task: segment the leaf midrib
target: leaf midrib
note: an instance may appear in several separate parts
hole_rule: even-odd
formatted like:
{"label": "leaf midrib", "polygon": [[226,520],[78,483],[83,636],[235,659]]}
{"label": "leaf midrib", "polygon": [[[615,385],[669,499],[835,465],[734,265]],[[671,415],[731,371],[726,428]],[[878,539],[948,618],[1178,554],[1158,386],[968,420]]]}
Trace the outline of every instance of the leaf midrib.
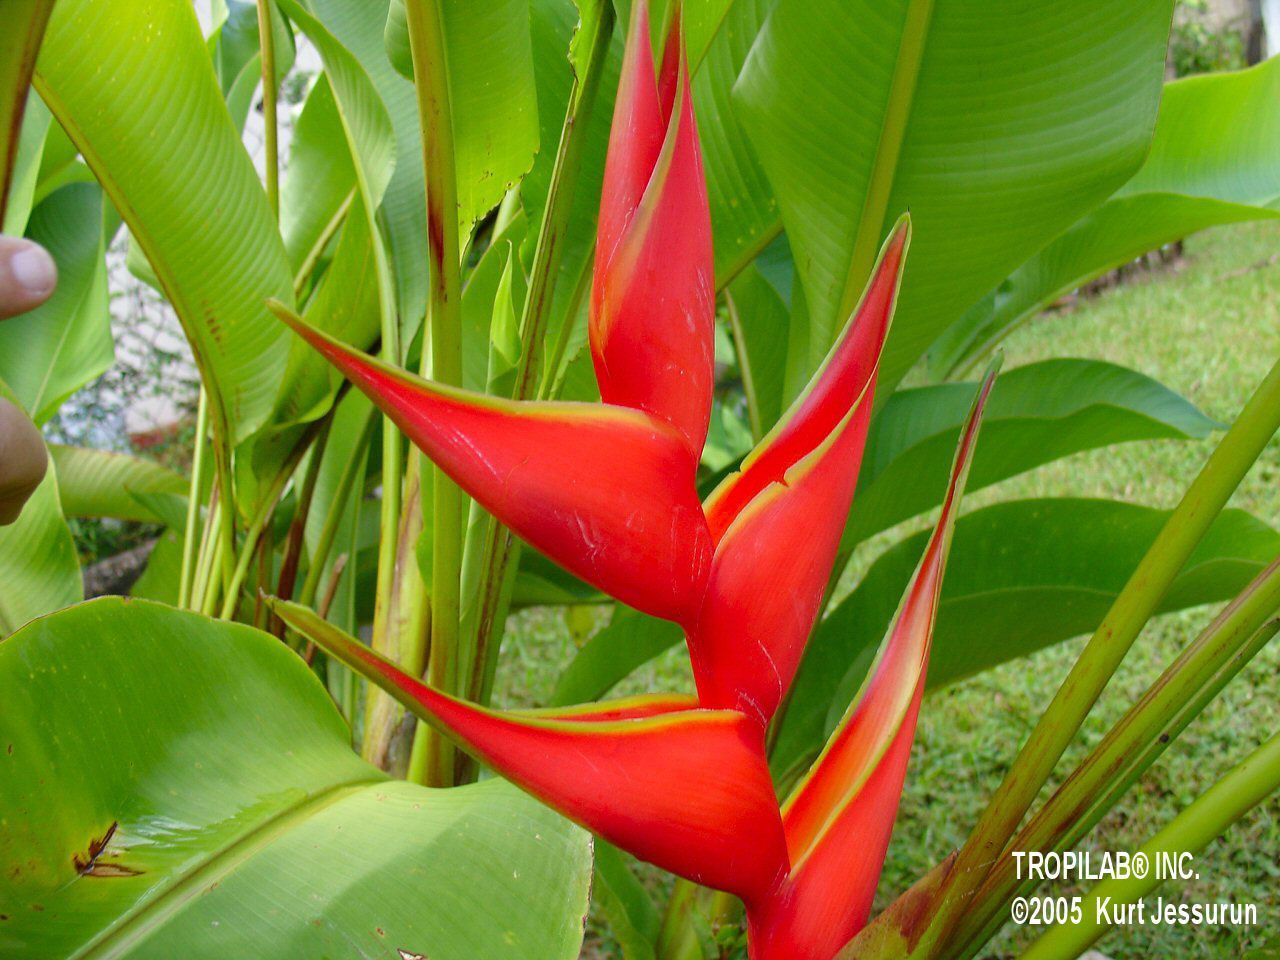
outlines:
{"label": "leaf midrib", "polygon": [[910,0],[904,19],[902,38],[897,56],[854,241],[850,265],[834,320],[837,325],[854,311],[877,255],[889,201],[896,176],[898,161],[910,116],[935,0]]}
{"label": "leaf midrib", "polygon": [[381,776],[336,783],[317,793],[310,794],[296,804],[284,808],[218,850],[147,900],[127,912],[113,925],[89,943],[71,954],[69,960],[103,960],[125,956],[138,944],[180,912],[192,899],[222,880],[296,826],[323,810],[366,788],[386,781]]}

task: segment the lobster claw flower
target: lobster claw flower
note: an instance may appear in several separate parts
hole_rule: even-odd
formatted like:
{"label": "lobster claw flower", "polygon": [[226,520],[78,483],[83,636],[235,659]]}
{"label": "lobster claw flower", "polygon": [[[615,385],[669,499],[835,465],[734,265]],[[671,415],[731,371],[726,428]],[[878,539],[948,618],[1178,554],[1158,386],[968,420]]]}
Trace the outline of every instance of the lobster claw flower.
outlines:
{"label": "lobster claw flower", "polygon": [[500,712],[463,701],[421,683],[304,608],[276,600],[280,618],[380,686],[487,764],[558,811],[634,854],[684,877],[743,897],[753,960],[827,960],[865,924],[891,832],[919,710],[945,559],[993,372],[984,381],[964,430],[941,517],[865,684],[818,760],[780,810],[766,763],[765,731],[792,682],[820,609],[854,492],[871,414],[879,359],[891,321],[911,229],[904,215],[886,241],[862,299],[809,385],[738,470],[701,504],[694,481],[709,422],[713,382],[714,296],[710,223],[678,8],[655,73],[645,0],[635,0],[606,164],[588,334],[603,404],[505,400],[434,383],[379,362],[310,327],[278,304],[271,308],[360,388],[444,471],[513,532],[578,576],[636,609],[679,623],[685,631],[699,696],[636,698],[556,711]]}
{"label": "lobster claw flower", "polygon": [[853,495],[869,423],[879,356],[889,328],[910,233],[910,220],[904,215],[886,241],[863,297],[820,368],[780,421],[703,505],[715,551],[699,621],[687,636],[698,689],[704,706],[742,710],[766,725],[789,688],[820,607]]}
{"label": "lobster claw flower", "polygon": [[696,461],[707,437],[714,377],[714,271],[709,207],[694,116],[679,11],[667,36],[660,77],[655,79],[646,2],[634,3],[606,159],[589,321],[589,341],[602,400],[642,410],[673,425]]}
{"label": "lobster claw flower", "polygon": [[866,680],[822,752],[781,808],[791,869],[762,908],[748,905],[749,936],[754,960],[796,960],[809,957],[831,957],[865,925],[890,838],[905,775],[925,683],[930,647],[944,570],[960,501],[975,446],[981,414],[995,379],[997,362],[984,378],[964,428],[939,519]]}
{"label": "lobster claw flower", "polygon": [[637,609],[681,623],[692,622],[710,564],[711,544],[694,484],[697,463],[672,425],[641,411],[605,404],[503,400],[425,380],[374,359],[309,326],[279,304],[271,304],[274,312],[372,398],[410,439],[462,487],[517,534],[576,575]]}
{"label": "lobster claw flower", "polygon": [[436,726],[478,758],[567,817],[642,858],[694,881],[735,893],[749,903],[763,903],[786,869],[786,851],[782,824],[764,755],[762,731],[737,711],[701,710],[691,696],[651,696],[551,711],[499,712],[450,697],[412,678],[356,640],[299,605],[272,600],[272,609],[287,623],[384,688],[413,712]]}

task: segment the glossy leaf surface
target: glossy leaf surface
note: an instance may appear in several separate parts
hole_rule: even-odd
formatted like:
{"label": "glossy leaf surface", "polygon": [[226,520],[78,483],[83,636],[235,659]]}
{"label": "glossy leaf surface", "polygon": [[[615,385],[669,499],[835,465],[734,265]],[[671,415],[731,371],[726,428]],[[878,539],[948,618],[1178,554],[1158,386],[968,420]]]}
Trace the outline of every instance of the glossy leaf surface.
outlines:
{"label": "glossy leaf surface", "polygon": [[[973,490],[1080,451],[1138,439],[1203,438],[1218,425],[1181,396],[1141,373],[1102,361],[1060,358],[1028,364],[1003,373],[993,390],[984,423],[985,442],[976,455],[969,483]],[[896,391],[872,422],[853,512],[844,536],[845,548],[938,504],[944,491],[942,477],[976,384],[937,385]]]}
{"label": "glossy leaf surface", "polygon": [[905,276],[899,320],[886,348],[880,389],[892,387],[942,330],[1011,270],[1120,186],[1142,164],[1160,95],[1172,2],[1149,0],[1121,7],[1099,0],[1067,7],[1050,2],[868,2],[780,0],[765,22],[734,88],[734,103],[776,195],[806,293],[811,327],[805,369],[812,369],[834,339],[850,300],[864,284],[879,244],[900,211],[911,209],[919,238]]}
{"label": "glossy leaf surface", "polygon": [[[269,413],[285,362],[287,339],[265,309],[268,296],[292,302],[290,270],[261,185],[227,112],[192,7],[180,0],[121,5],[104,0],[63,0],[56,5],[37,66],[36,86],[89,164],[147,256],[178,315],[209,388],[214,422],[226,422],[233,438],[245,437],[261,426]],[[218,184],[218,190],[192,189],[191,184]],[[166,97],[153,96],[156,89],[169,91]]]}
{"label": "glossy leaf surface", "polygon": [[1217,224],[1280,217],[1273,204],[1280,198],[1280,169],[1273,161],[1280,149],[1280,120],[1274,107],[1280,95],[1280,59],[1274,58],[1241,72],[1189,77],[1166,84],[1151,149],[1141,169],[1103,205],[1082,219],[1011,274],[992,294],[986,312],[971,310],[930,349],[930,364],[939,374],[968,363],[1041,308],[1107,270],[1196,231]]}
{"label": "glossy leaf surface", "polygon": [[100,517],[151,522],[169,522],[133,494],[167,495],[182,499],[184,507],[189,485],[188,479],[152,460],[99,449],[52,444],[48,450],[57,470],[59,494],[64,512],[69,516]]}
{"label": "glossy leaf surface", "polygon": [[[407,952],[439,960],[483,957],[577,957],[590,873],[589,837],[501,781],[439,792],[392,780],[350,753],[347,730],[316,679],[286,647],[262,633],[141,601],[102,599],[46,618],[0,644],[0,676],[9,695],[0,726],[0,796],[6,810],[25,812],[0,826],[0,902],[7,904],[0,939],[8,956],[228,957],[269,952],[283,958]],[[47,703],[70,698],[77,711],[48,710]]]}

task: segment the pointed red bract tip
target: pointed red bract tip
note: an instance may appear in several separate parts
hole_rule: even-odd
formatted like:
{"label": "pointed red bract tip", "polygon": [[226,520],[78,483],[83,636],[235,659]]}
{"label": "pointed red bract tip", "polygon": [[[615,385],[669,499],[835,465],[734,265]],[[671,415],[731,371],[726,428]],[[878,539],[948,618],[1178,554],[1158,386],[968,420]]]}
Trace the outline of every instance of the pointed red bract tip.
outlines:
{"label": "pointed red bract tip", "polygon": [[929,652],[947,554],[983,411],[996,375],[993,367],[981,386],[961,436],[942,512],[867,680],[816,762],[782,807],[791,871],[767,904],[750,909],[750,934],[757,959],[831,957],[866,924],[890,837],[905,775],[926,677]]}
{"label": "pointed red bract tip", "polygon": [[[603,401],[642,410],[673,424],[694,456],[700,455],[707,434],[714,376],[714,271],[709,208],[678,15],[666,41],[661,85],[655,81],[645,11],[641,5],[633,14],[606,166],[590,309],[589,340]],[[652,134],[656,123],[661,128],[660,147],[654,151]]]}
{"label": "pointed red bract tip", "polygon": [[279,315],[375,402],[425,454],[514,533],[587,582],[644,612],[688,625],[697,616],[712,551],[694,484],[696,462],[671,426],[641,412],[597,404],[521,402],[493,398],[425,381],[361,354],[284,312]]}
{"label": "pointed red bract tip", "polygon": [[790,686],[820,609],[854,491],[871,410],[870,398],[864,398],[826,441],[786,473],[784,481],[768,486],[737,517],[718,543],[697,628],[687,635],[700,701],[707,707],[740,709],[767,725]]}
{"label": "pointed red bract tip", "polygon": [[873,396],[879,357],[891,322],[904,260],[910,237],[910,219],[904,215],[886,241],[861,300],[825,360],[802,393],[778,423],[744,461],[740,471],[724,481],[704,504],[713,538],[716,542],[746,505],[771,483],[778,482],[789,468],[825,440],[861,395]]}
{"label": "pointed red bract tip", "polygon": [[762,731],[737,712],[685,708],[685,697],[648,697],[549,712],[505,714],[450,697],[416,680],[364,645],[299,605],[274,600],[271,607],[286,623],[391,693],[415,714],[432,723],[488,765],[559,812],[641,858],[694,881],[738,894],[748,903],[761,903],[787,868],[782,825],[764,755]]}

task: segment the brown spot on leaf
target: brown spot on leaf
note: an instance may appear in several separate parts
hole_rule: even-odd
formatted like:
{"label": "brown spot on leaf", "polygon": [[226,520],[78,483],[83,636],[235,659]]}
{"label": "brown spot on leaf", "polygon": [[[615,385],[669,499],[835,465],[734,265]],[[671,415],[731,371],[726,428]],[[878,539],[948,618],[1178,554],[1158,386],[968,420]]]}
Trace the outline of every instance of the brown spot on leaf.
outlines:
{"label": "brown spot on leaf", "polygon": [[79,875],[102,878],[117,878],[137,876],[144,871],[119,863],[100,862],[100,858],[106,849],[109,842],[118,828],[118,821],[113,821],[101,838],[91,839],[86,852],[73,854],[72,862]]}

